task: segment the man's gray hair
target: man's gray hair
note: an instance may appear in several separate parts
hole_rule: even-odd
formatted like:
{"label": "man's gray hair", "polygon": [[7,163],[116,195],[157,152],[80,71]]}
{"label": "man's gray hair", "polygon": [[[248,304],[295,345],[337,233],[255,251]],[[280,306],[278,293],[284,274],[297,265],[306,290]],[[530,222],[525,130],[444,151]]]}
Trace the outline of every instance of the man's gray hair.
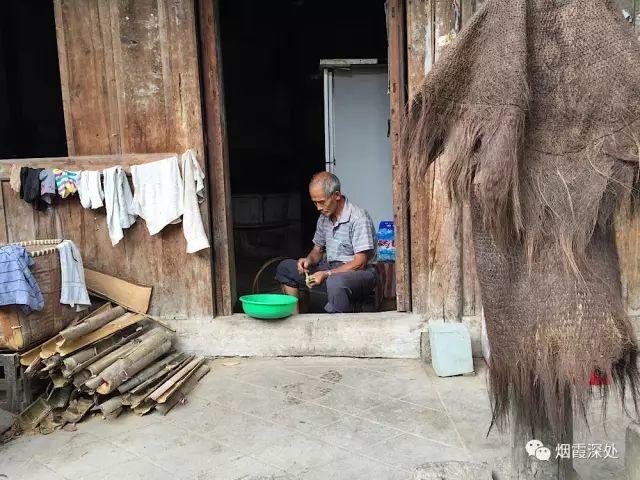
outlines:
{"label": "man's gray hair", "polygon": [[328,197],[338,192],[341,192],[341,186],[340,181],[337,176],[332,173],[328,172],[319,172],[313,176],[310,182],[309,187],[310,189],[315,186],[319,186],[322,187],[324,194]]}

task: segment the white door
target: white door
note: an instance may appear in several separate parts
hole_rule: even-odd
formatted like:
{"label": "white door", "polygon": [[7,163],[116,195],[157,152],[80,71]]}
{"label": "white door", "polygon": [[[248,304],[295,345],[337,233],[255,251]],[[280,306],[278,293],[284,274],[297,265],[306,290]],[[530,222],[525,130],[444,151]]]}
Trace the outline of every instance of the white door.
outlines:
{"label": "white door", "polygon": [[393,221],[391,146],[388,136],[390,113],[390,105],[388,93],[388,76],[386,66],[368,66],[348,69],[325,69],[325,140],[327,169],[337,175],[341,181],[343,193],[352,201],[369,212],[377,229],[380,221]]}

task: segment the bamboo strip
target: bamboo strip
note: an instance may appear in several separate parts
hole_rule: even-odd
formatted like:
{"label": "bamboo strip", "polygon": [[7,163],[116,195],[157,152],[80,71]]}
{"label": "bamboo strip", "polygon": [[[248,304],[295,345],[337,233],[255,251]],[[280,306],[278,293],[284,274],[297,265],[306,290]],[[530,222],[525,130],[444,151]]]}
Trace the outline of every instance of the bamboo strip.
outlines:
{"label": "bamboo strip", "polygon": [[181,387],[196,371],[204,362],[204,358],[200,358],[200,362],[189,372],[172,386],[156,400],[159,403],[164,403],[168,397]]}
{"label": "bamboo strip", "polygon": [[210,367],[203,363],[195,372],[175,393],[168,398],[166,402],[156,405],[156,409],[163,415],[165,415],[177,404],[185,399],[188,393],[190,393],[200,380],[203,377],[210,371]]}
{"label": "bamboo strip", "polygon": [[174,385],[183,377],[191,371],[199,366],[204,359],[200,358],[194,358],[192,361],[175,374],[149,395],[149,398],[155,401],[167,391]]}

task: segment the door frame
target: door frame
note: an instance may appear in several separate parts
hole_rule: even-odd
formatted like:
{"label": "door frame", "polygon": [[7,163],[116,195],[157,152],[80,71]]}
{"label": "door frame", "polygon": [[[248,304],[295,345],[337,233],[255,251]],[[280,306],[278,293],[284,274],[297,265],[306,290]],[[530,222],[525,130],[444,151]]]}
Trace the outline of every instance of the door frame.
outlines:
{"label": "door frame", "polygon": [[236,283],[235,264],[228,147],[220,41],[219,0],[196,0],[196,12],[200,74],[201,104],[202,102],[206,163],[209,191],[209,213],[212,242],[211,267],[213,279],[212,293],[217,315],[232,315],[236,299]]}
{"label": "door frame", "polygon": [[[215,280],[213,292],[217,315],[231,315],[236,298],[236,284],[228,145],[224,101],[224,87],[221,57],[221,45],[219,11],[219,0],[196,0],[199,56],[207,172],[209,184],[211,230],[213,239],[212,268]],[[411,282],[409,229],[408,162],[400,153],[400,130],[407,97],[406,66],[406,0],[387,0],[387,15],[389,87],[391,115],[392,172],[396,254],[396,288],[397,310],[403,312],[411,312]]]}

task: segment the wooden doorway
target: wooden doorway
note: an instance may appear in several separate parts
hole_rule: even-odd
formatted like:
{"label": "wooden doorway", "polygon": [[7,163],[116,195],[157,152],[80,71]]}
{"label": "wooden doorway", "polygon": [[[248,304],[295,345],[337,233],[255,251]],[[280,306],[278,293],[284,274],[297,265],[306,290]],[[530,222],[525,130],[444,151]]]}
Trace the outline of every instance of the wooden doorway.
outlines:
{"label": "wooden doorway", "polygon": [[[199,49],[207,163],[209,175],[210,198],[213,239],[213,269],[215,277],[215,299],[218,314],[227,315],[232,314],[236,296],[235,275],[229,158],[223,87],[224,81],[221,59],[221,34],[219,12],[220,0],[196,0],[199,31]],[[388,0],[387,5],[387,18],[389,81],[391,112],[390,132],[392,145],[393,197],[394,220],[396,228],[396,276],[397,310],[402,311],[411,311],[408,189],[406,183],[406,163],[399,153],[399,127],[406,99],[406,83],[405,0]]]}

